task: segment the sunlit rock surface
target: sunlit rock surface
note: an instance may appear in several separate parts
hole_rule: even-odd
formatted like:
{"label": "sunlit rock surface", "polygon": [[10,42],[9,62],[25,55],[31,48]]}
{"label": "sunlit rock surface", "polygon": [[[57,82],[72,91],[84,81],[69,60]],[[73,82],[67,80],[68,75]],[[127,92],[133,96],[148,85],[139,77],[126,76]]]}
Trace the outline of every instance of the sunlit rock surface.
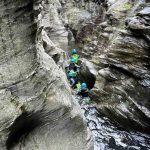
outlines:
{"label": "sunlit rock surface", "polygon": [[[90,138],[91,136],[83,118],[85,118],[80,111],[78,104],[73,103],[69,86],[67,82],[65,74],[61,68],[65,57],[64,53],[62,49],[67,49],[68,37],[68,33],[63,25],[58,12],[61,6],[59,1],[46,1],[18,0],[15,1],[11,0],[2,0],[0,3],[0,51],[1,56],[0,59],[0,108],[0,149],[3,150],[7,149],[38,150],[80,150],[78,149],[86,150],[93,149],[92,143]],[[59,36],[60,33],[63,36]]]}

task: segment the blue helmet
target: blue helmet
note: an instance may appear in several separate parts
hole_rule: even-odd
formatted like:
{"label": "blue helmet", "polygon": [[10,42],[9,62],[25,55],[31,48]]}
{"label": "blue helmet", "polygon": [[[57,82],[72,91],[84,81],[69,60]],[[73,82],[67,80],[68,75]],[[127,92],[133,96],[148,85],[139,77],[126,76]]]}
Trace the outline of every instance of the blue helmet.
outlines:
{"label": "blue helmet", "polygon": [[72,77],[73,75],[72,71],[71,73],[70,71],[68,74],[69,77]]}
{"label": "blue helmet", "polygon": [[71,57],[70,62],[74,63],[75,61],[73,57],[72,59]]}
{"label": "blue helmet", "polygon": [[87,84],[86,83],[82,83],[81,86],[83,88],[87,88]]}
{"label": "blue helmet", "polygon": [[77,52],[77,50],[76,49],[72,49],[72,54],[76,54]]}

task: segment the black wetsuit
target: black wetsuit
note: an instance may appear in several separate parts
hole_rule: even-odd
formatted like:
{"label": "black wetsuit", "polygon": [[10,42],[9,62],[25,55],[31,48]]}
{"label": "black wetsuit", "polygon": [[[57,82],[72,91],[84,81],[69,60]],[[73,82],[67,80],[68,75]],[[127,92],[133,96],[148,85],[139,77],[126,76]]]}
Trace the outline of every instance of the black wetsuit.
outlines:
{"label": "black wetsuit", "polygon": [[77,94],[83,97],[89,97],[89,92],[88,88],[81,88],[79,92]]}
{"label": "black wetsuit", "polygon": [[76,72],[79,67],[79,66],[74,63],[70,63],[68,67],[69,67],[69,70],[72,70]]}

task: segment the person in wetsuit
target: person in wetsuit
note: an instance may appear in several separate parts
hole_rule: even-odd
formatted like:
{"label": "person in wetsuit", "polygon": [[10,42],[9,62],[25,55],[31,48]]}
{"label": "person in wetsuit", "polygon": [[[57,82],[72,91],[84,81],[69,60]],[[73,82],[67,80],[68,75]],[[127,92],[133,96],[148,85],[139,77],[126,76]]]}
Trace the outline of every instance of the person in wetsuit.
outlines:
{"label": "person in wetsuit", "polygon": [[76,72],[77,72],[78,68],[79,68],[81,67],[76,64],[74,59],[72,57],[70,60],[70,64],[65,68],[68,68],[70,72],[72,70]]}
{"label": "person in wetsuit", "polygon": [[78,82],[78,78],[76,73],[72,71],[71,70],[68,74],[69,81],[72,88],[75,88],[75,86]]}
{"label": "person in wetsuit", "polygon": [[78,91],[77,95],[81,96],[82,98],[89,97],[89,89],[87,88],[87,84],[86,83],[82,83],[81,85],[81,89]]}

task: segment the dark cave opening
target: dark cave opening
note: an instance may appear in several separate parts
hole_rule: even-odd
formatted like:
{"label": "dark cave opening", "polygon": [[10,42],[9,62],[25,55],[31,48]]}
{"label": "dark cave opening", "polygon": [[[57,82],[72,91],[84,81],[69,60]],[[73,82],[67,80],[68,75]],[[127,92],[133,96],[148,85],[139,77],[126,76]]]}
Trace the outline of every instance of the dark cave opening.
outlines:
{"label": "dark cave opening", "polygon": [[54,54],[52,57],[56,64],[58,63],[60,59],[60,55],[58,54]]}
{"label": "dark cave opening", "polygon": [[8,138],[6,142],[6,149],[9,150],[13,148],[20,140],[24,138],[30,133],[37,127],[41,125],[42,124],[42,120],[40,116],[41,116],[41,112],[29,113],[31,112],[25,112],[21,114],[14,122],[9,129],[10,131],[9,136],[8,134]]}
{"label": "dark cave opening", "polygon": [[79,81],[82,82],[86,82],[87,84],[87,86],[90,90],[91,89],[94,87],[96,79],[96,76],[90,72],[89,68],[88,67],[84,65],[83,67],[82,65],[80,70],[79,77]]}

